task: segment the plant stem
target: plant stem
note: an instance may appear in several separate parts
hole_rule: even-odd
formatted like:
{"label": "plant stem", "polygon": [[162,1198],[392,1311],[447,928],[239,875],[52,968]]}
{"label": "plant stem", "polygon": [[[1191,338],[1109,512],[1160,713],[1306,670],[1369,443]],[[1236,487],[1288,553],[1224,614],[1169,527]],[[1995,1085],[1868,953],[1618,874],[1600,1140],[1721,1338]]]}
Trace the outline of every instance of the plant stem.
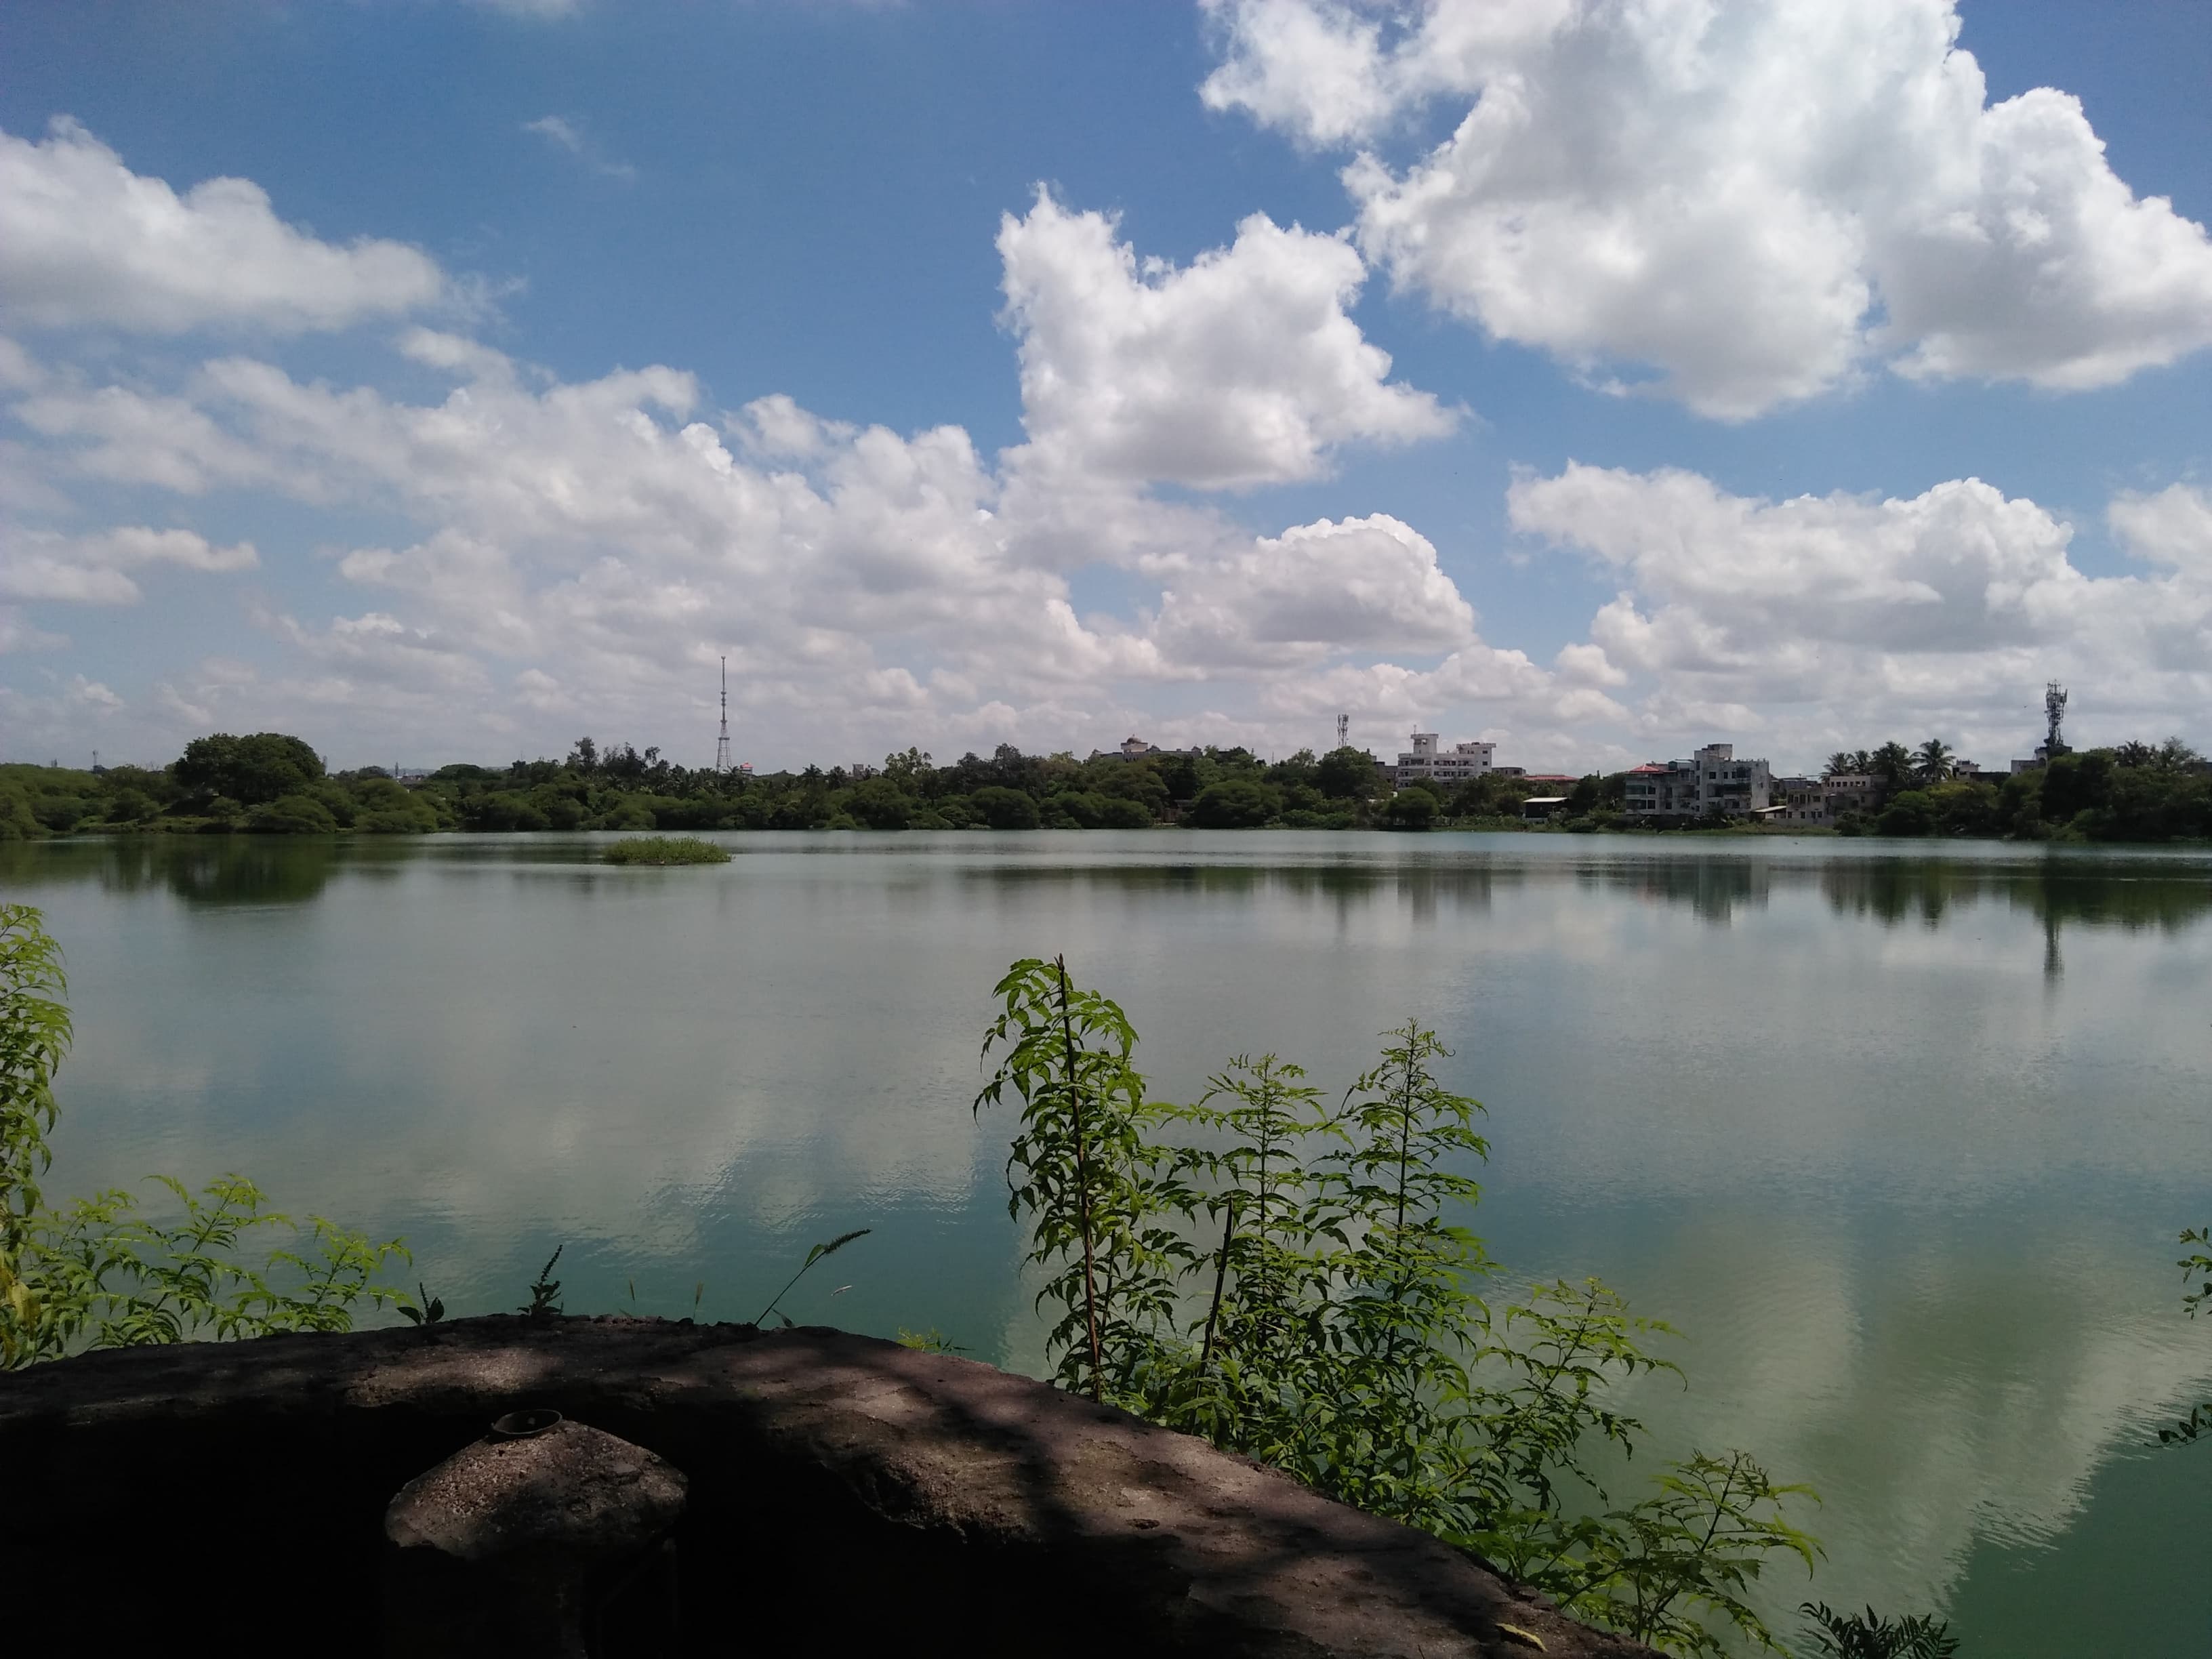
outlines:
{"label": "plant stem", "polygon": [[1103,1362],[1097,1303],[1087,1139],[1084,1123],[1077,1051],[1072,1024],[1069,982],[1062,955],[1054,958],[1064,1048],[1064,1069],[1073,1129],[1078,1171],[1078,1206],[1084,1258],[1085,1314],[1091,1366],[1091,1394],[1095,1401],[1103,1401]]}
{"label": "plant stem", "polygon": [[1395,1304],[1401,1299],[1405,1290],[1403,1237],[1410,1152],[1410,1133],[1413,1095],[1413,1035],[1416,1022],[1408,1018],[1408,1046],[1404,1071],[1404,1088],[1401,1101],[1401,1133],[1396,1187],[1396,1208],[1392,1246],[1398,1257],[1401,1271],[1399,1281],[1393,1288],[1392,1299]]}
{"label": "plant stem", "polygon": [[1219,1251],[1216,1281],[1205,1329],[1199,1376],[1202,1378],[1209,1367],[1218,1316],[1223,1298],[1236,1214],[1236,1198],[1232,1194],[1226,1204],[1224,1235]]}

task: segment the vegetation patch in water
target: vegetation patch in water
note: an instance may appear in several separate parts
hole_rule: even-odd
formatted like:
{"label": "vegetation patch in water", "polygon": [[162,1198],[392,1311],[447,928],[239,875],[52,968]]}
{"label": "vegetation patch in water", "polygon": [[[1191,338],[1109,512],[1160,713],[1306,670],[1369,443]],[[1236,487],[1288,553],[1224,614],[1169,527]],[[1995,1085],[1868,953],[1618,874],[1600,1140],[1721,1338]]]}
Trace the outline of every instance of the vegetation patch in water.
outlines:
{"label": "vegetation patch in water", "polygon": [[660,866],[715,864],[729,862],[731,855],[725,848],[696,836],[630,836],[610,844],[603,853],[603,860],[611,864]]}

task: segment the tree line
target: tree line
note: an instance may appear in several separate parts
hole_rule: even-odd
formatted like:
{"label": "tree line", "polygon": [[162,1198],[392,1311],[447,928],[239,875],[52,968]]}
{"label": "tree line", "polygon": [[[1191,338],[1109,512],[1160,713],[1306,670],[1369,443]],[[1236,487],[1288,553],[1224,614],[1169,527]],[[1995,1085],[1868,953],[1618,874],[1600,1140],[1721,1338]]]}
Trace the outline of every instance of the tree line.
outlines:
{"label": "tree line", "polygon": [[1870,775],[1882,787],[1881,804],[1872,811],[1844,813],[1835,827],[1846,836],[2001,837],[2024,840],[2069,839],[2102,842],[2154,842],[2212,838],[2212,763],[2180,738],[2172,736],[2158,744],[2136,740],[2106,748],[2064,751],[2039,767],[2009,774],[1998,782],[1959,773],[1954,750],[1931,737],[1915,750],[1893,740],[1873,750],[1838,751],[1827,758],[1826,775]]}
{"label": "tree line", "polygon": [[[807,768],[763,775],[685,768],[648,749],[579,739],[563,759],[517,760],[503,769],[458,763],[404,781],[375,767],[329,773],[311,745],[295,735],[269,732],[196,738],[167,768],[0,766],[0,841],[81,833],[412,834],[434,832],[1139,829],[1167,823],[1207,829],[1482,829],[1516,826],[1532,787],[1516,775],[1493,774],[1452,786],[1422,779],[1393,789],[1370,753],[1347,746],[1266,762],[1241,746],[1139,756],[1028,755],[1009,744],[943,765],[916,747],[887,757],[881,769]],[[1826,774],[1869,775],[1880,784],[1878,804],[1837,820],[1839,834],[2142,842],[2212,838],[2212,766],[2176,738],[2073,752],[1997,782],[1956,774],[1955,755],[1939,739],[1831,755]],[[1569,788],[1559,820],[1571,831],[1643,829],[1623,814],[1626,773],[1586,775]]]}
{"label": "tree line", "polygon": [[1140,829],[1170,823],[1205,828],[1423,828],[1459,817],[1511,815],[1528,787],[1493,778],[1449,793],[1426,785],[1394,793],[1382,781],[1373,756],[1350,747],[1268,762],[1238,746],[1128,757],[1027,755],[1010,744],[941,766],[919,748],[887,757],[881,769],[808,768],[763,775],[684,768],[658,750],[579,739],[563,759],[518,760],[503,769],[457,763],[404,783],[377,767],[331,773],[305,740],[283,733],[200,737],[165,769],[120,767],[96,772],[29,766],[0,767],[0,839],[82,832],[417,833],[433,831]]}

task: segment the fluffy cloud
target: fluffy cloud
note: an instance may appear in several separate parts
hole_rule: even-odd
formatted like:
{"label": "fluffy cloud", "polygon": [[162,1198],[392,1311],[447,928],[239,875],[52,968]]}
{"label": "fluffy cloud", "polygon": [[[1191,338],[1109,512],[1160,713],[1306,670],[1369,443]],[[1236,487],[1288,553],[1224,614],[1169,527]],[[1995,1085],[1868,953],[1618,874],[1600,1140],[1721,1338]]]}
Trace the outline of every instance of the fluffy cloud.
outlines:
{"label": "fluffy cloud", "polygon": [[1358,255],[1344,240],[1277,226],[1256,213],[1239,224],[1236,241],[1178,269],[1156,258],[1139,259],[1107,215],[1069,212],[1043,191],[1025,218],[1005,217],[1000,234],[1009,319],[1018,333],[1024,416],[1036,465],[1089,478],[1230,488],[1312,477],[1324,470],[1328,449],[1347,442],[1400,443],[1443,434],[1454,420],[1430,395],[1389,381],[1390,357],[1367,341],[1346,311],[1366,274]]}
{"label": "fluffy cloud", "polygon": [[[1156,484],[1222,488],[1316,477],[1340,445],[1403,442],[1449,431],[1454,418],[1427,395],[1400,385],[1347,313],[1364,270],[1347,241],[1249,218],[1232,242],[1179,269],[1135,255],[1104,216],[1069,212],[1046,194],[1001,228],[1009,320],[1018,334],[1027,442],[993,459],[952,425],[910,434],[821,418],[781,394],[717,412],[691,375],[661,365],[566,383],[464,336],[410,325],[392,346],[452,388],[428,403],[297,378],[262,356],[216,356],[165,381],[106,383],[22,359],[14,416],[37,438],[42,472],[188,495],[251,489],[346,514],[398,515],[421,535],[334,551],[337,579],[377,606],[313,628],[282,611],[260,616],[301,672],[172,683],[160,706],[242,718],[284,697],[331,706],[354,685],[365,717],[406,719],[410,677],[505,730],[595,710],[599,723],[664,730],[672,710],[694,713],[710,665],[726,653],[740,714],[774,719],[810,747],[843,747],[879,726],[1065,743],[1073,727],[1128,720],[1125,690],[1246,677],[1380,650],[1432,653],[1474,646],[1473,614],[1422,536],[1382,514],[1255,535],[1210,507],[1157,497]],[[182,541],[142,547],[126,532],[24,567],[9,591],[24,599],[128,599],[127,551],[187,562]],[[1117,605],[1080,605],[1076,578],[1101,565],[1127,578]],[[253,556],[199,546],[202,562]]]}
{"label": "fluffy cloud", "polygon": [[1346,647],[1416,653],[1454,648],[1473,640],[1473,611],[1439,567],[1435,547],[1409,526],[1386,514],[1293,527],[1279,537],[1256,538],[1228,556],[1182,562],[1182,570],[1167,569],[1156,632],[1163,645],[1176,656],[1203,661],[1285,665],[1316,662]]}
{"label": "fluffy cloud", "polygon": [[[1438,652],[1474,647],[1473,614],[1422,536],[1387,515],[1317,523],[1257,538],[1204,509],[1151,503],[1136,481],[1080,479],[1065,496],[1043,484],[1032,447],[994,466],[957,427],[908,434],[823,420],[780,396],[716,416],[690,376],[658,366],[578,383],[546,382],[481,345],[417,330],[398,343],[407,356],[458,381],[443,398],[419,404],[299,380],[258,358],[215,358],[170,392],[118,386],[48,388],[22,405],[55,466],[190,493],[238,484],[322,506],[398,514],[425,527],[412,544],[355,546],[333,561],[340,582],[376,597],[374,607],[315,628],[280,612],[260,620],[293,653],[297,674],[172,684],[169,715],[193,708],[236,720],[292,702],[349,709],[370,726],[475,708],[489,730],[532,730],[554,716],[659,734],[688,716],[701,721],[716,658],[728,654],[738,720],[770,720],[810,747],[839,753],[885,729],[1064,744],[1078,731],[1132,719],[1123,692],[1318,665],[1356,651]],[[1088,527],[1097,550],[1158,596],[1119,611],[1079,605],[1053,529],[1072,500],[1118,504]],[[112,584],[131,557],[234,568],[253,552],[136,530],[72,545]]]}
{"label": "fluffy cloud", "polygon": [[2166,572],[2092,578],[2069,560],[2072,529],[2043,507],[1971,478],[1942,483],[1910,500],[1835,495],[1776,502],[1729,495],[1701,476],[1670,470],[1644,475],[1572,464],[1557,477],[1522,478],[1509,493],[1509,515],[1517,531],[1584,552],[1620,580],[1621,591],[1594,618],[1590,638],[1608,668],[1640,685],[1639,726],[1679,743],[1698,724],[1771,734],[1805,758],[1834,746],[1862,746],[1899,729],[1934,723],[1992,763],[2033,732],[2034,692],[2051,674],[2075,683],[2080,708],[2106,739],[2128,735],[2133,722],[2162,722],[2212,695],[2212,563],[2200,496],[2185,489],[2121,501],[2113,513]]}
{"label": "fluffy cloud", "polygon": [[2201,489],[2179,483],[2154,494],[2126,494],[2117,498],[2108,509],[2108,520],[2116,534],[2141,558],[2187,573],[2197,580],[2212,581],[2212,498]]}
{"label": "fluffy cloud", "polygon": [[1455,0],[1420,7],[1329,0],[1216,0],[1224,58],[1203,94],[1314,144],[1367,144],[1433,99],[1474,100],[1450,138],[1402,168],[1364,149],[1346,171],[1362,246],[1401,281],[1498,337],[1544,348],[1599,378],[1656,370],[1666,390],[1709,416],[1738,419],[1843,385],[1867,362],[1916,377],[2015,380],[2064,390],[2105,385],[2212,343],[2212,240],[2161,198],[2138,198],[2112,171],[2076,100],[2045,88],[1990,106],[1978,64],[1957,47],[1954,0],[1553,0],[1514,7]]}
{"label": "fluffy cloud", "polygon": [[436,263],[418,250],[398,242],[363,238],[343,246],[319,240],[277,217],[264,190],[235,177],[205,179],[180,196],[164,180],[133,173],[117,154],[70,118],[57,118],[40,143],[0,132],[0,303],[11,318],[42,326],[102,325],[153,333],[174,333],[209,325],[242,325],[278,333],[332,329],[430,306],[448,293]]}
{"label": "fluffy cloud", "polygon": [[252,543],[218,547],[191,531],[124,526],[72,538],[48,532],[8,526],[0,556],[0,598],[97,604],[130,604],[141,598],[141,590],[125,570],[162,563],[203,573],[230,573],[254,568],[258,559]]}

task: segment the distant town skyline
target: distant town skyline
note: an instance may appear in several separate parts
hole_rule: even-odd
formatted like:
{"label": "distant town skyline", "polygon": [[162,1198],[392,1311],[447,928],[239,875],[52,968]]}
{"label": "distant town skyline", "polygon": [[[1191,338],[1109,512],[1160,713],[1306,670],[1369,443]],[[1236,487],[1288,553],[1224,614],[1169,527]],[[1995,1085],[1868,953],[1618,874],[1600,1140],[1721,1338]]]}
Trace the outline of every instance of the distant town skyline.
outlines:
{"label": "distant town skyline", "polygon": [[2033,751],[2046,679],[2073,686],[2072,743],[2212,737],[2211,38],[2198,9],[2142,0],[1719,0],[1714,8],[1214,0],[1191,8],[614,5],[611,0],[457,0],[392,8],[122,4],[0,15],[0,760],[167,760],[204,732],[294,731],[345,767],[559,754],[581,732],[711,765],[726,656],[732,757],[765,770],[889,752],[1239,744],[1273,756],[1349,739],[1388,758],[1421,730],[1550,772],[1615,771],[1723,742],[1795,774],[1839,748],[1936,737],[1992,766]]}

